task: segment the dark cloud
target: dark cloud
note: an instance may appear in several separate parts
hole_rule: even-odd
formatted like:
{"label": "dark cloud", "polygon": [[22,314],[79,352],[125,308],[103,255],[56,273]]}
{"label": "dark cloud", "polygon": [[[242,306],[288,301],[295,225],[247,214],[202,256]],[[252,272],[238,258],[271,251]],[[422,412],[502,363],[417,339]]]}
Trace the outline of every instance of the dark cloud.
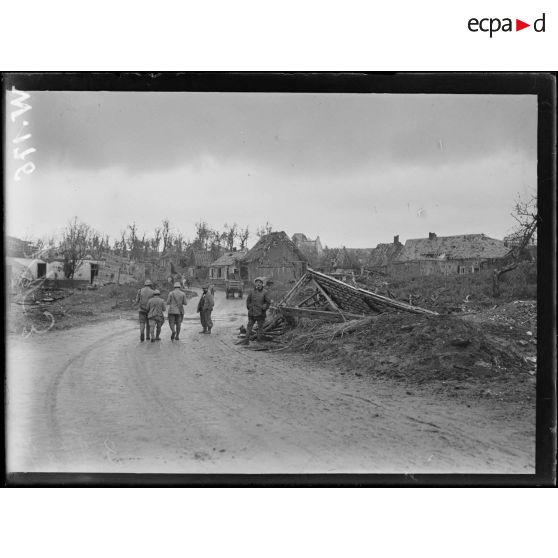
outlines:
{"label": "dark cloud", "polygon": [[349,172],[371,164],[378,167],[396,164],[435,166],[459,163],[506,151],[520,157],[536,157],[536,98],[527,96],[312,94],[153,93],[91,92],[37,92],[32,94],[34,138],[38,148],[37,161],[46,166],[98,169],[119,165],[130,172],[154,172],[172,167],[190,165],[195,167],[208,157],[222,164],[261,165],[285,174],[310,173],[323,174]]}
{"label": "dark cloud", "polygon": [[[31,94],[32,111],[28,113],[36,170],[21,181],[7,180],[7,217],[9,234],[24,235],[29,231],[38,236],[49,234],[75,215],[114,237],[133,220],[142,230],[151,231],[165,216],[187,236],[193,234],[195,222],[204,219],[215,227],[232,221],[255,229],[267,221],[290,233],[319,234],[326,244],[369,247],[400,234],[402,239],[420,237],[433,230],[441,235],[481,232],[501,238],[513,223],[509,213],[517,194],[536,185],[536,97],[524,96],[343,95],[131,93],[77,93],[45,92]],[[6,176],[12,178],[19,161],[7,157]],[[16,125],[8,123],[6,138],[16,137]]]}

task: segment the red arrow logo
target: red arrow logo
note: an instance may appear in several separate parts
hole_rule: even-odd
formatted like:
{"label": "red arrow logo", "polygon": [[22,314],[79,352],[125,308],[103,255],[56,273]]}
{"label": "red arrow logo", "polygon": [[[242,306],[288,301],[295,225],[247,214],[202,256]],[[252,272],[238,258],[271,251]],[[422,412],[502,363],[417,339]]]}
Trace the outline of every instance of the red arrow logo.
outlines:
{"label": "red arrow logo", "polygon": [[516,31],[519,31],[526,28],[530,26],[531,25],[522,21],[523,20],[516,19]]}

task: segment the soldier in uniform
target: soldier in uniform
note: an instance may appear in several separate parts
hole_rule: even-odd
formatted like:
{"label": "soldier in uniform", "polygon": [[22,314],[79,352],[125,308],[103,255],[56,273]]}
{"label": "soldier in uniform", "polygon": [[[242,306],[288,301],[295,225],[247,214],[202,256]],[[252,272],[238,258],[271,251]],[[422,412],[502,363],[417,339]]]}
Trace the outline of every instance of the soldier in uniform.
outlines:
{"label": "soldier in uniform", "polygon": [[198,304],[197,311],[200,315],[200,319],[203,330],[199,333],[206,334],[211,334],[211,330],[213,325],[211,318],[211,313],[213,309],[214,305],[214,301],[213,297],[209,291],[209,285],[205,285],[201,288],[203,289],[203,293]]}
{"label": "soldier in uniform", "polygon": [[155,290],[153,295],[148,302],[148,315],[149,327],[151,338],[151,342],[160,341],[160,334],[162,325],[164,322],[164,312],[166,308],[165,303],[162,298],[160,298],[160,290]]}
{"label": "soldier in uniform", "polygon": [[244,342],[247,346],[250,342],[250,339],[254,323],[257,323],[258,327],[257,332],[257,340],[260,341],[262,337],[262,333],[267,311],[271,303],[268,293],[263,288],[263,278],[256,278],[254,282],[255,286],[253,290],[249,294],[247,298],[248,320],[246,337]]}
{"label": "soldier in uniform", "polygon": [[171,330],[171,340],[179,340],[179,336],[184,314],[184,307],[187,303],[187,299],[185,294],[181,289],[181,283],[178,281],[174,283],[174,289],[169,294],[167,298],[168,314],[168,319]]}
{"label": "soldier in uniform", "polygon": [[147,339],[150,339],[149,327],[147,323],[148,319],[147,314],[147,310],[149,299],[153,296],[154,292],[151,280],[147,279],[144,283],[144,287],[137,292],[135,302],[139,304],[139,313],[140,335],[140,341],[143,342],[145,338],[144,332],[147,328]]}

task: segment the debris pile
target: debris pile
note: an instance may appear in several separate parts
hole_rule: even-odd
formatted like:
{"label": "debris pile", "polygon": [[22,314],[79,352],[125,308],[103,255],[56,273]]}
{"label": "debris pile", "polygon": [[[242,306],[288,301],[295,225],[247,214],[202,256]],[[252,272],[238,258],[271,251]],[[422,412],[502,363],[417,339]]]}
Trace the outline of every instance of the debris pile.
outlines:
{"label": "debris pile", "polygon": [[371,375],[404,381],[410,385],[424,385],[433,390],[447,391],[453,396],[460,392],[470,397],[503,397],[524,401],[535,397],[535,379],[537,363],[536,318],[536,301],[518,301],[482,308],[464,315],[440,314],[360,289],[314,271],[310,270],[276,306],[274,315],[265,325],[264,343],[256,344],[256,350],[305,352],[314,360],[327,361],[339,368],[341,374]]}
{"label": "debris pile", "polygon": [[401,312],[386,312],[381,314],[340,324],[325,323],[312,320],[300,320],[296,328],[290,330],[281,338],[282,346],[278,349],[276,344],[267,344],[267,350],[307,352],[314,360],[327,361],[338,367],[342,374],[350,373],[360,376],[368,374],[403,381],[408,384],[430,386],[429,389],[445,391],[466,390],[474,397],[486,397],[487,387],[495,397],[502,393],[519,400],[533,398],[536,367],[536,344],[517,343],[518,335],[525,335],[514,327],[493,325],[489,330],[483,325],[451,316],[430,317]]}
{"label": "debris pile", "polygon": [[[261,337],[262,340],[268,342],[273,342],[278,340],[290,327],[288,321],[281,315],[275,315],[265,321]],[[239,330],[238,340],[234,343],[238,345],[246,342],[247,332],[245,327],[241,326]],[[257,325],[251,332],[250,341],[255,340],[257,337],[258,330]],[[255,350],[268,350],[268,346],[261,346],[259,347],[251,347]]]}
{"label": "debris pile", "polygon": [[17,304],[29,306],[34,305],[47,305],[66,298],[68,294],[61,290],[50,290],[34,289],[32,290],[28,290],[18,294],[13,297],[13,302]]}
{"label": "debris pile", "polygon": [[493,305],[489,308],[482,311],[478,312],[472,316],[467,316],[468,321],[483,322],[509,326],[521,329],[525,331],[530,331],[532,335],[536,337],[537,319],[537,310],[536,301],[530,301],[517,300],[497,306]]}
{"label": "debris pile", "polygon": [[290,331],[288,336],[283,339],[285,344],[284,349],[302,350],[305,351],[311,346],[318,346],[327,345],[337,338],[341,338],[365,330],[376,320],[376,316],[369,316],[357,320],[353,320],[337,324],[318,322],[311,320],[300,320],[296,328]]}

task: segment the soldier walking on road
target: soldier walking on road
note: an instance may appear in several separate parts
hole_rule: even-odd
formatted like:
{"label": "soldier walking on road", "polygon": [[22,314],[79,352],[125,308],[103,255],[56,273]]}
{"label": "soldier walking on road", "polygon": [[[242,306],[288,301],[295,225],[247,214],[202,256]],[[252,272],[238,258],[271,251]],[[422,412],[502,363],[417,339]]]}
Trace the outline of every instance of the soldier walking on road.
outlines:
{"label": "soldier walking on road", "polygon": [[140,341],[143,342],[145,338],[144,332],[147,328],[147,340],[150,339],[147,310],[149,300],[153,295],[155,291],[152,288],[152,282],[148,278],[144,283],[144,287],[138,291],[134,302],[139,303],[139,313],[140,335]]}
{"label": "soldier walking on road", "polygon": [[162,325],[164,322],[164,312],[166,308],[165,303],[161,297],[160,299],[160,291],[155,289],[153,296],[148,303],[148,311],[149,329],[151,337],[151,342],[160,341],[160,334]]}
{"label": "soldier walking on road", "polygon": [[179,336],[184,314],[184,307],[187,303],[187,299],[185,294],[181,289],[181,283],[178,281],[174,283],[174,289],[169,294],[167,300],[169,325],[171,330],[171,340],[179,340]]}
{"label": "soldier walking on road", "polygon": [[214,305],[214,299],[212,295],[208,292],[209,286],[207,285],[203,285],[203,293],[198,304],[197,311],[200,315],[200,319],[203,330],[199,333],[206,334],[211,334],[211,330],[213,325],[211,318],[211,313],[213,309]]}
{"label": "soldier walking on road", "polygon": [[249,294],[247,298],[248,320],[246,338],[244,344],[249,345],[253,326],[256,322],[258,326],[257,333],[257,340],[261,342],[263,329],[266,316],[266,312],[271,304],[271,302],[267,293],[263,288],[263,278],[255,278],[255,287]]}

